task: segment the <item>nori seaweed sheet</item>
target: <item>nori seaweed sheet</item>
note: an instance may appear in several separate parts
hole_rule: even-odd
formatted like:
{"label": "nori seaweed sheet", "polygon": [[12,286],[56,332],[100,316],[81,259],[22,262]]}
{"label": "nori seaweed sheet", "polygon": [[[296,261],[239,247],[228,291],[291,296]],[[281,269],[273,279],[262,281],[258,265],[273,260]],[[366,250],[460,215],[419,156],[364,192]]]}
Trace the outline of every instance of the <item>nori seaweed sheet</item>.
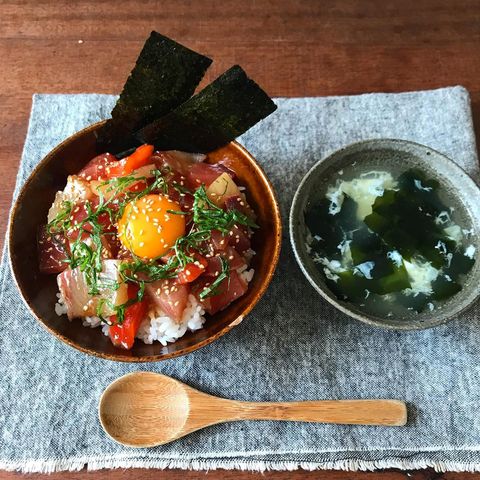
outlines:
{"label": "nori seaweed sheet", "polygon": [[191,97],[212,61],[211,59],[193,51],[158,33],[153,31],[144,46],[112,112],[112,117],[98,133],[97,138],[98,150],[115,153],[132,147],[135,143],[132,134],[154,120],[163,116]]}
{"label": "nori seaweed sheet", "polygon": [[277,107],[267,94],[252,80],[247,75],[240,66],[236,65],[228,70],[200,92],[163,117],[146,126],[135,135],[136,139],[142,143],[152,143],[160,150],[174,149],[191,152],[207,153],[230,142],[274,111]]}

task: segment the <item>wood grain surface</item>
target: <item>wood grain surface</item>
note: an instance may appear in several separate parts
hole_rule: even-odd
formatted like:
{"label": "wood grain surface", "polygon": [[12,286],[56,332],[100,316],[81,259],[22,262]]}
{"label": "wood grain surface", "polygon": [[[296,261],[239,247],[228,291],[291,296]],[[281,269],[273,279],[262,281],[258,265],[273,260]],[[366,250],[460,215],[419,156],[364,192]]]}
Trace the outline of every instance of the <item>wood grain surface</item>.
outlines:
{"label": "wood grain surface", "polygon": [[[480,2],[476,0],[294,0],[236,0],[208,1],[192,0],[152,1],[91,0],[23,1],[0,0],[0,164],[2,168],[2,187],[0,191],[0,236],[2,244],[18,164],[26,132],[32,94],[36,92],[63,93],[93,92],[108,93],[119,92],[148,33],[155,29],[213,58],[215,62],[204,80],[209,81],[235,63],[239,63],[273,96],[316,96],[416,90],[460,84],[469,89],[473,101],[474,123],[480,122]],[[415,479],[480,479],[480,475],[440,474],[427,470],[414,472],[387,471],[372,473],[326,472],[282,472],[264,474],[269,480],[306,479]],[[204,478],[205,474],[197,472],[141,470],[62,473],[46,476],[0,472],[0,480],[41,478],[86,480],[163,478],[168,480]],[[205,477],[211,480],[257,478],[259,474],[238,472],[210,471]]]}

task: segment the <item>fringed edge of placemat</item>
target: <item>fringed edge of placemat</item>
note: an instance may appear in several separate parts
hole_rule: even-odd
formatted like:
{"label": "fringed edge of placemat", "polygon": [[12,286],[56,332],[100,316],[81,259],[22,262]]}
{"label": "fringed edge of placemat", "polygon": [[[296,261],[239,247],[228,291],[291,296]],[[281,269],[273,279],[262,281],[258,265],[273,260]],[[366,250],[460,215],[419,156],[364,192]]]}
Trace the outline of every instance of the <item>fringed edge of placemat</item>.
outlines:
{"label": "fringed edge of placemat", "polygon": [[373,471],[383,469],[389,469],[414,470],[432,468],[437,472],[480,472],[480,463],[474,462],[437,461],[425,458],[413,459],[397,458],[393,457],[380,460],[359,460],[351,459],[322,462],[298,462],[270,461],[239,459],[204,459],[200,460],[186,459],[114,459],[110,457],[101,459],[89,460],[75,458],[62,460],[28,460],[21,462],[0,461],[0,470],[13,471],[24,473],[40,473],[47,474],[62,471],[79,471],[85,468],[89,471],[120,468],[125,469],[135,468],[146,469],[176,469],[198,471],[205,471],[221,469],[258,472],[303,470],[307,471],[324,470],[365,471]]}

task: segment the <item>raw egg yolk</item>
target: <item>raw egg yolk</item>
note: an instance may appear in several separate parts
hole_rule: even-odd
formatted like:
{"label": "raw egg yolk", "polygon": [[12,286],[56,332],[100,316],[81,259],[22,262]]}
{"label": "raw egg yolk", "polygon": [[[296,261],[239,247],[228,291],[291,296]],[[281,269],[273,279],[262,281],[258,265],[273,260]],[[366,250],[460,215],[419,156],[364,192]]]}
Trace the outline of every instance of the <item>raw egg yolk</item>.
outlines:
{"label": "raw egg yolk", "polygon": [[171,213],[171,211],[181,211],[179,204],[162,195],[155,195],[151,194],[131,202],[126,205],[124,212],[117,225],[118,236],[123,246],[139,257],[150,259],[165,255],[174,244],[177,239],[185,234],[185,224],[184,215]]}

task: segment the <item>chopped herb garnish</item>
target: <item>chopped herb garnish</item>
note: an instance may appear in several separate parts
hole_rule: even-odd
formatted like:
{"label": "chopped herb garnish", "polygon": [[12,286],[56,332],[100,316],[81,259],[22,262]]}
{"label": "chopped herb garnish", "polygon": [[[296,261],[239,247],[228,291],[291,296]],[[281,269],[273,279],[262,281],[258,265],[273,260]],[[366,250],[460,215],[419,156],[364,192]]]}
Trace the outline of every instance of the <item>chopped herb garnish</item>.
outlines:
{"label": "chopped herb garnish", "polygon": [[229,264],[224,258],[220,257],[221,262],[222,266],[222,270],[221,272],[212,284],[205,288],[199,295],[200,298],[203,299],[208,297],[217,295],[219,286],[221,285],[224,280],[228,279],[230,275],[229,268]]}

